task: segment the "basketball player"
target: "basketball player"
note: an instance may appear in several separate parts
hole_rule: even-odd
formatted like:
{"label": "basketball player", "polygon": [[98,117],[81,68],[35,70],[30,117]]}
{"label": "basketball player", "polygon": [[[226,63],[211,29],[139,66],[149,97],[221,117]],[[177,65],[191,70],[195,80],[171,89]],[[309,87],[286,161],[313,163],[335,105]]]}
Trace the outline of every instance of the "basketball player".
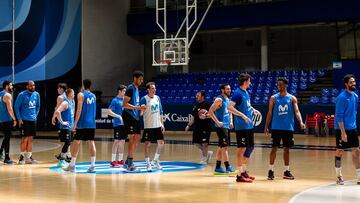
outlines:
{"label": "basketball player", "polygon": [[[147,167],[147,171],[150,172],[152,171],[152,166],[156,167],[158,171],[162,169],[160,163],[160,159],[159,161],[160,154],[164,146],[164,137],[163,133],[165,130],[163,122],[163,111],[160,99],[156,94],[156,88],[154,82],[148,82],[146,86],[148,93],[146,96],[142,97],[139,104],[147,110],[141,112],[142,115],[143,113],[144,129],[142,140],[145,142],[145,159]],[[153,160],[150,164],[150,157],[149,159],[151,141],[157,141],[157,149]]]}
{"label": "basketball player", "polygon": [[[247,122],[240,117],[234,115],[234,123],[236,135],[237,143],[237,162],[238,172],[236,180],[238,182],[247,182],[251,183],[256,177],[249,176],[246,170],[246,164],[247,160],[250,156],[249,151],[245,154],[247,149],[252,151],[254,147],[254,141],[253,122]],[[233,95],[232,100],[232,105],[234,105],[236,109],[244,114],[249,118],[252,118],[253,113],[257,115],[261,113],[251,106],[250,97],[247,91],[251,83],[251,79],[250,75],[246,74],[240,74],[239,81],[240,87],[236,89]]]}
{"label": "basketball player", "polygon": [[[58,97],[57,97],[55,109],[54,113],[54,115],[56,110],[62,103],[62,102],[66,100],[66,94],[65,92],[67,88],[67,84],[65,83],[59,83],[57,86]],[[61,160],[65,160],[61,157],[61,154],[56,155],[55,156],[59,161],[60,164]],[[70,154],[66,154],[66,161],[70,162],[71,156]],[[56,117],[53,116],[51,121],[54,126],[56,122]],[[60,136],[61,127],[60,129],[61,124],[59,123],[58,122],[59,126],[59,134]],[[60,140],[62,139],[59,136]]]}
{"label": "basketball player", "polygon": [[201,153],[201,158],[199,163],[202,164],[208,164],[211,159],[211,157],[213,153],[212,151],[208,151],[208,147],[210,139],[211,129],[211,120],[207,115],[208,112],[211,105],[205,100],[205,96],[206,96],[204,91],[199,91],[196,95],[196,99],[197,103],[194,107],[192,112],[192,116],[189,121],[188,125],[186,126],[185,131],[188,131],[191,126],[194,126],[193,135],[193,143],[196,147],[200,149]]}
{"label": "basketball player", "polygon": [[140,100],[138,87],[143,83],[144,75],[141,71],[135,71],[133,74],[133,82],[128,87],[125,94],[123,105],[124,111],[122,117],[123,117],[124,125],[128,135],[129,135],[129,139],[127,159],[124,166],[126,166],[128,172],[138,171],[137,170],[133,163],[133,156],[135,152],[140,141],[140,110],[145,110],[145,107],[140,107],[139,104]]}
{"label": "basketball player", "polygon": [[[122,117],[124,96],[126,91],[126,86],[124,85],[120,85],[117,89],[117,96],[112,100],[108,110],[108,114],[114,118],[113,120],[114,136],[114,141],[112,149],[112,154],[111,161],[110,165],[113,167],[117,167],[123,165],[124,165],[123,156],[125,141],[127,138],[127,134],[124,125]],[[116,155],[118,152],[118,158],[116,161]]]}
{"label": "basketball player", "polygon": [[341,159],[344,149],[351,148],[352,150],[352,157],[353,163],[355,167],[357,175],[357,184],[360,184],[360,170],[359,147],[359,141],[358,139],[356,119],[358,106],[358,95],[354,92],[356,89],[356,83],[354,75],[346,75],[343,80],[345,86],[345,90],[339,94],[339,95],[336,99],[335,127],[336,141],[335,164],[336,173],[337,179],[336,183],[340,185],[344,184],[342,173],[342,168]]}
{"label": "basketball player", "polygon": [[60,141],[64,143],[60,155],[58,159],[59,161],[58,166],[60,167],[64,167],[65,165],[66,156],[72,139],[72,134],[71,129],[73,128],[74,120],[75,109],[74,94],[74,90],[70,88],[65,90],[66,99],[58,106],[53,115],[52,120],[52,124],[55,125],[56,123],[56,118],[59,122],[59,137]]}
{"label": "basketball player", "polygon": [[[219,139],[217,155],[217,159],[215,171],[215,174],[234,173],[235,171],[229,164],[228,148],[229,144],[229,129],[233,126],[231,112],[243,118],[247,122],[251,122],[251,119],[247,117],[243,114],[235,109],[233,106],[229,105],[230,101],[229,98],[231,91],[230,84],[222,84],[220,87],[221,91],[221,95],[216,98],[214,102],[211,106],[209,110],[209,115],[215,123],[216,131]],[[226,170],[221,167],[221,162],[223,159]]]}
{"label": "basketball player", "polygon": [[70,149],[72,158],[70,163],[63,171],[75,172],[75,165],[81,141],[86,141],[91,155],[91,164],[87,171],[89,173],[95,173],[96,149],[94,141],[95,132],[96,124],[95,120],[96,118],[96,96],[90,91],[91,85],[91,81],[88,79],[84,79],[83,84],[82,91],[78,93],[77,98],[77,109],[74,124],[72,130],[75,134],[74,136],[74,140],[71,145]]}
{"label": "basketball player", "polygon": [[17,97],[15,103],[14,109],[15,109],[16,116],[19,122],[19,126],[21,130],[20,132],[21,136],[20,149],[21,154],[19,160],[19,164],[36,164],[37,162],[32,156],[32,147],[33,137],[36,136],[36,123],[38,114],[40,110],[40,97],[39,93],[35,91],[35,85],[34,81],[28,81],[27,86],[26,85],[27,90],[22,91]]}
{"label": "basketball player", "polygon": [[10,138],[12,134],[12,128],[16,126],[17,122],[13,111],[12,104],[12,96],[11,94],[13,90],[13,87],[12,82],[8,81],[4,81],[3,84],[3,91],[0,92],[0,124],[2,127],[4,133],[4,137],[0,150],[0,155],[3,159],[3,151],[5,151],[5,155],[4,162],[6,164],[12,164],[16,163],[14,161],[10,159],[9,153],[10,147]]}
{"label": "basketball player", "polygon": [[287,92],[287,88],[288,80],[285,78],[279,78],[277,86],[279,92],[271,97],[269,103],[269,109],[266,120],[265,129],[265,135],[269,135],[269,130],[268,128],[271,120],[272,128],[271,126],[272,142],[272,149],[270,155],[270,162],[268,174],[268,180],[274,180],[274,161],[275,163],[277,149],[280,145],[281,139],[284,149],[284,171],[283,178],[291,180],[295,179],[293,175],[291,174],[289,165],[290,159],[289,149],[294,145],[294,140],[293,136],[294,128],[294,114],[299,122],[301,129],[305,129],[305,124],[303,123],[301,115],[298,107],[297,98]]}

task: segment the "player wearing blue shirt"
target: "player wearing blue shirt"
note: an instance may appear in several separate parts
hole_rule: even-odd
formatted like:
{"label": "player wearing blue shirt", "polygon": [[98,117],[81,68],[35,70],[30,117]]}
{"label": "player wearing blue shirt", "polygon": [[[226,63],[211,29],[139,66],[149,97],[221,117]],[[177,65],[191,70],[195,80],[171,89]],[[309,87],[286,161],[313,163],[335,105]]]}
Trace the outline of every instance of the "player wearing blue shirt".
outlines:
{"label": "player wearing blue shirt", "polygon": [[268,180],[274,180],[274,164],[276,156],[277,149],[280,145],[282,139],[284,149],[284,173],[283,178],[286,179],[293,180],[294,178],[290,171],[289,161],[289,148],[294,145],[293,131],[294,133],[294,115],[295,115],[300,124],[301,129],[305,129],[305,124],[303,123],[301,115],[298,107],[297,98],[292,95],[287,93],[287,88],[288,80],[285,78],[279,78],[277,86],[279,92],[271,97],[269,103],[269,109],[266,120],[265,129],[265,135],[268,135],[269,131],[268,127],[271,121],[272,125],[271,131],[272,139],[272,149],[270,155],[270,164],[268,174]]}
{"label": "player wearing blue shirt", "polygon": [[[247,162],[254,147],[254,141],[253,122],[247,122],[242,118],[234,115],[234,125],[236,134],[237,144],[237,160],[238,172],[236,180],[238,182],[247,182],[251,183],[255,178],[247,174],[246,168]],[[251,83],[251,79],[250,75],[244,73],[240,74],[239,81],[240,87],[236,89],[232,96],[232,100],[236,109],[244,114],[249,118],[252,118],[253,113],[257,115],[261,113],[255,109],[251,106],[250,97],[247,91]]]}
{"label": "player wearing blue shirt", "polygon": [[89,79],[83,80],[82,91],[78,93],[77,98],[77,103],[78,101],[74,124],[72,130],[75,133],[74,140],[71,145],[71,161],[68,167],[62,169],[70,172],[75,172],[75,167],[76,159],[78,154],[81,141],[88,141],[87,145],[89,149],[91,156],[91,164],[87,171],[89,173],[94,173],[95,171],[96,149],[94,141],[95,132],[96,124],[96,98],[94,94],[90,90],[92,84]]}
{"label": "player wearing blue shirt", "polygon": [[137,147],[140,142],[140,110],[143,110],[139,105],[140,99],[138,87],[143,83],[144,75],[141,71],[135,71],[133,74],[133,82],[127,88],[125,95],[123,104],[124,110],[122,117],[123,117],[124,125],[128,135],[129,135],[129,141],[127,159],[125,162],[126,167],[128,171],[137,171],[137,170],[133,163],[133,157],[135,150],[136,152]]}
{"label": "player wearing blue shirt", "polygon": [[27,90],[23,91],[18,95],[16,99],[14,108],[15,110],[16,116],[19,122],[19,126],[21,130],[20,133],[22,137],[20,145],[20,149],[21,153],[19,160],[19,164],[35,164],[38,162],[32,158],[32,148],[33,136],[36,136],[36,123],[38,114],[40,110],[40,97],[39,93],[35,91],[35,85],[34,81],[28,81],[26,88]]}
{"label": "player wearing blue shirt", "polygon": [[74,96],[74,90],[70,88],[68,88],[65,92],[66,97],[65,98],[62,103],[58,106],[53,115],[52,122],[53,125],[57,124],[56,123],[56,118],[58,119],[59,123],[59,137],[60,141],[64,143],[61,152],[57,157],[59,161],[57,166],[63,167],[66,165],[65,160],[70,163],[71,159],[71,158],[67,156],[68,150],[71,143],[72,138],[72,134],[71,129],[73,128],[74,122],[75,107]]}
{"label": "player wearing blue shirt", "polygon": [[[123,105],[124,97],[126,90],[126,86],[124,85],[120,85],[117,89],[117,96],[112,100],[110,105],[108,109],[108,114],[113,117],[114,139],[114,141],[112,149],[112,154],[111,161],[110,165],[113,167],[118,167],[122,165],[124,165],[123,156],[125,141],[127,138],[127,133],[125,128],[124,125],[122,116],[123,112]],[[118,158],[116,161],[116,153],[118,153]]]}
{"label": "player wearing blue shirt", "polygon": [[354,92],[356,89],[356,83],[354,75],[346,75],[343,80],[345,86],[345,90],[339,94],[336,99],[335,114],[335,129],[336,141],[335,164],[336,174],[337,178],[336,183],[340,185],[344,185],[344,182],[341,170],[341,159],[344,149],[351,148],[352,150],[353,163],[355,167],[357,175],[357,184],[360,184],[360,171],[359,148],[359,142],[357,130],[356,120],[358,105],[358,95]]}
{"label": "player wearing blue shirt", "polygon": [[[3,161],[4,159],[4,164],[14,164],[15,162],[11,160],[9,155],[10,145],[10,138],[12,134],[12,130],[14,126],[16,126],[17,122],[15,116],[12,106],[12,96],[11,94],[13,90],[13,86],[11,82],[9,81],[5,81],[4,80],[3,85],[4,90],[0,92],[0,124],[4,133],[4,137],[0,150],[0,156]],[[3,151],[5,151],[5,158],[3,155]]]}
{"label": "player wearing blue shirt", "polygon": [[[229,84],[222,84],[220,87],[221,91],[221,95],[217,97],[211,106],[209,110],[209,115],[215,123],[216,132],[219,140],[218,144],[216,168],[215,169],[215,174],[232,173],[236,172],[229,164],[228,148],[229,142],[229,131],[233,126],[232,118],[232,114],[238,115],[248,122],[251,122],[251,119],[247,117],[243,114],[234,108],[234,104],[230,104],[229,98],[231,93],[231,89]],[[226,168],[226,172],[221,166],[221,162],[223,160]]]}

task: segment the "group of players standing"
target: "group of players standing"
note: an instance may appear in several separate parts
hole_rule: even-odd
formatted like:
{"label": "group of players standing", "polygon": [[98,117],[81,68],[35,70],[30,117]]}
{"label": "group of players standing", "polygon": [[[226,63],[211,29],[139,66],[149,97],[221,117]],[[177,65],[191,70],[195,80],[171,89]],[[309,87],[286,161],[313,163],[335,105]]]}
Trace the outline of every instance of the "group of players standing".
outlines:
{"label": "group of players standing", "polygon": [[[230,100],[231,88],[229,84],[220,85],[221,93],[211,105],[205,101],[205,91],[199,91],[196,95],[197,103],[193,110],[193,115],[186,128],[186,132],[193,124],[193,142],[201,151],[201,164],[208,164],[213,152],[208,150],[211,130],[214,125],[218,138],[218,148],[216,154],[216,161],[215,174],[236,174],[236,181],[250,183],[254,181],[255,177],[249,175],[246,169],[248,161],[254,148],[254,127],[252,121],[253,116],[261,113],[251,105],[250,96],[247,90],[251,84],[251,76],[243,72],[239,78],[239,87],[234,92]],[[138,172],[133,160],[134,154],[140,142],[140,133],[141,129],[140,116],[143,116],[144,126],[142,140],[145,144],[145,159],[148,171],[152,171],[155,166],[158,171],[162,169],[159,158],[164,145],[164,136],[163,111],[160,99],[156,94],[156,87],[154,81],[146,84],[148,94],[140,99],[138,87],[143,83],[144,75],[141,71],[134,71],[133,76],[133,82],[127,87],[121,84],[117,89],[117,95],[111,102],[107,113],[113,117],[114,140],[110,165],[114,167],[123,166],[129,172]],[[86,172],[95,173],[96,148],[94,141],[96,125],[96,97],[91,91],[91,80],[85,79],[82,84],[82,89],[77,96],[77,107],[75,112],[74,90],[63,83],[58,85],[58,99],[52,119],[52,125],[59,124],[59,140],[64,143],[60,154],[55,156],[59,161],[59,165],[64,171],[75,172],[75,165],[81,142],[86,140],[91,156],[91,165]],[[9,155],[11,131],[15,125],[19,125],[21,137],[19,164],[33,164],[38,162],[32,157],[32,140],[36,133],[36,124],[37,116],[40,110],[40,95],[35,90],[35,84],[32,80],[27,83],[26,89],[18,95],[14,105],[15,113],[12,107],[12,96],[13,86],[11,82],[5,80],[0,96],[0,121],[4,134],[4,139],[0,149],[0,158],[4,160],[4,164],[14,164]],[[271,127],[272,148],[270,154],[268,180],[274,180],[274,165],[277,149],[282,144],[284,151],[284,169],[283,178],[293,180],[294,176],[290,172],[290,161],[289,150],[294,144],[294,116],[299,121],[301,130],[305,128],[298,106],[297,98],[287,92],[288,79],[284,78],[278,78],[278,93],[270,97],[269,104],[269,109],[266,119],[264,133],[268,136],[270,123]],[[341,158],[344,149],[352,148],[353,161],[358,178],[356,183],[360,184],[360,176],[359,143],[356,128],[356,119],[358,100],[354,75],[346,75],[343,80],[346,89],[336,98],[335,126],[336,140],[335,166],[337,179],[336,183],[342,185],[344,181],[341,171]],[[237,171],[230,165],[229,160],[228,148],[230,144],[230,131],[233,127],[235,129],[237,145]],[[157,148],[152,162],[149,156],[151,142],[157,140]],[[129,139],[126,161],[123,160],[125,139]],[[220,166],[223,160],[225,169]]]}

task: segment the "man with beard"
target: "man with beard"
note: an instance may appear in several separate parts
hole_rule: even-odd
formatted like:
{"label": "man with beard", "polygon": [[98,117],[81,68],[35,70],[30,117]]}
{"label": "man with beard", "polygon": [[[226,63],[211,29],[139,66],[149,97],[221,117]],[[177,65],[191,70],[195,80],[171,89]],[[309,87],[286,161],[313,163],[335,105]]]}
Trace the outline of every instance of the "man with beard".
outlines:
{"label": "man with beard", "polygon": [[11,132],[14,126],[15,127],[17,123],[13,110],[12,105],[12,96],[11,94],[13,90],[13,86],[12,82],[8,81],[4,81],[3,84],[3,91],[0,92],[0,124],[2,127],[4,133],[4,137],[0,150],[0,157],[3,158],[3,151],[5,151],[5,156],[4,163],[7,164],[12,164],[15,162],[10,159],[9,153],[10,147],[10,138],[12,134]]}
{"label": "man with beard", "polygon": [[211,120],[208,116],[207,114],[211,105],[205,100],[205,96],[206,96],[204,91],[199,91],[196,95],[196,99],[197,103],[194,107],[193,109],[192,116],[189,121],[188,125],[186,126],[185,131],[188,131],[191,126],[194,126],[193,133],[193,141],[192,141],[195,146],[200,149],[201,153],[201,158],[199,163],[202,164],[208,164],[210,160],[213,153],[212,151],[208,151],[208,147],[210,138],[211,130]]}
{"label": "man with beard", "polygon": [[341,159],[344,149],[352,148],[352,157],[353,163],[355,167],[357,175],[357,184],[360,184],[360,171],[359,148],[359,142],[358,138],[356,120],[358,104],[358,95],[354,92],[356,89],[356,83],[354,75],[346,75],[343,80],[345,86],[345,90],[339,94],[336,99],[335,114],[335,127],[336,141],[335,164],[336,174],[337,178],[336,183],[340,185],[344,185],[344,182],[341,170]]}
{"label": "man with beard", "polygon": [[34,81],[28,81],[27,86],[26,85],[27,90],[22,91],[17,97],[15,104],[15,111],[19,124],[21,137],[20,148],[20,153],[19,164],[36,164],[37,162],[32,156],[32,147],[33,137],[36,136],[36,123],[38,114],[40,110],[40,97],[39,93],[35,91],[35,85]]}

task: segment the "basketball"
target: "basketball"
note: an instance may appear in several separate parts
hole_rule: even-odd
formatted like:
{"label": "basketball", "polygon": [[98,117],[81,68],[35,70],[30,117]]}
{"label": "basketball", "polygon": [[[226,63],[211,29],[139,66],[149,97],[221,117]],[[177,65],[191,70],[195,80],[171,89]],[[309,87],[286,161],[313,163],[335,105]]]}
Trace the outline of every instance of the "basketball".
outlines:
{"label": "basketball", "polygon": [[201,109],[198,113],[199,118],[202,120],[206,119],[207,117],[207,113],[209,112],[205,109]]}

